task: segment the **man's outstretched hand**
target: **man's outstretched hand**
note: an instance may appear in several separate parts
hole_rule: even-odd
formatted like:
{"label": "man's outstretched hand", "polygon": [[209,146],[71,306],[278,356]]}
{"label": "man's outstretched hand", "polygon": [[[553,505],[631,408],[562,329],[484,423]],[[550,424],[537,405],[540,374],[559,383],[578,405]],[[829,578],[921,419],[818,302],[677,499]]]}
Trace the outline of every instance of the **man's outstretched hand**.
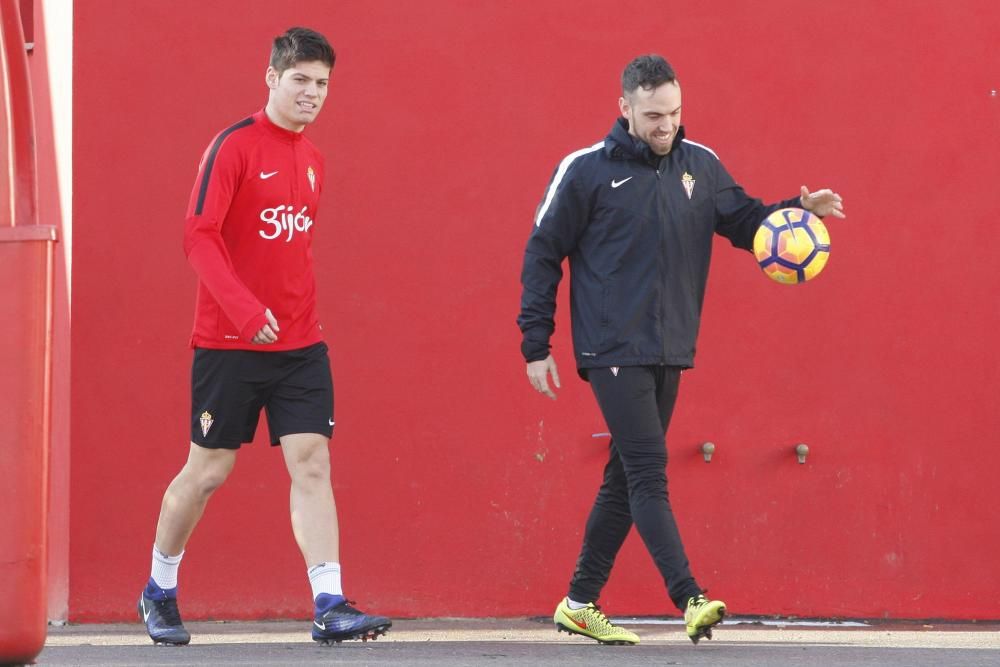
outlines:
{"label": "man's outstretched hand", "polygon": [[821,189],[811,193],[805,185],[801,185],[801,189],[800,200],[802,208],[822,218],[831,215],[842,219],[846,217],[843,211],[843,201],[841,196],[829,189]]}

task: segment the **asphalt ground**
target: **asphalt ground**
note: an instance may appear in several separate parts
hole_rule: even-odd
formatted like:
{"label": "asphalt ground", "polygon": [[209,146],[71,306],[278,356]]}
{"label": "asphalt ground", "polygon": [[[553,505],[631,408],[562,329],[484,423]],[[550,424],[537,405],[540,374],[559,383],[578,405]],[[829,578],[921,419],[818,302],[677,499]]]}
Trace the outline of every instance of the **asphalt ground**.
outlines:
{"label": "asphalt ground", "polygon": [[641,642],[635,646],[604,646],[587,639],[555,632],[549,619],[479,619],[396,620],[388,635],[371,642],[354,641],[323,648],[310,640],[308,622],[194,622],[186,624],[194,639],[188,647],[153,646],[140,624],[50,626],[46,645],[36,662],[40,665],[122,666],[211,665],[397,665],[401,666],[600,665],[711,665],[761,667],[808,666],[812,667],[876,665],[972,667],[1000,665],[1000,623],[976,624],[812,624],[736,618],[716,628],[713,640],[702,640],[696,647],[688,640],[680,623],[638,619],[613,619],[640,634]]}

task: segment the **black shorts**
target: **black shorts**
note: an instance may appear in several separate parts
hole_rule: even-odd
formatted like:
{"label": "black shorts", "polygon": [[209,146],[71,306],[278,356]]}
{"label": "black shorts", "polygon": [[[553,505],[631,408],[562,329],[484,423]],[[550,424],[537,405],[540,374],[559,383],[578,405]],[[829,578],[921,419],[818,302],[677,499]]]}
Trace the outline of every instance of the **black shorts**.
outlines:
{"label": "black shorts", "polygon": [[276,352],[263,352],[238,350],[195,349],[192,367],[192,408],[191,441],[206,448],[238,449],[243,444],[253,441],[262,407],[266,411],[271,444],[278,445],[281,436],[303,433],[317,433],[328,438],[332,436],[334,421],[334,391],[326,344],[321,342],[301,349]]}

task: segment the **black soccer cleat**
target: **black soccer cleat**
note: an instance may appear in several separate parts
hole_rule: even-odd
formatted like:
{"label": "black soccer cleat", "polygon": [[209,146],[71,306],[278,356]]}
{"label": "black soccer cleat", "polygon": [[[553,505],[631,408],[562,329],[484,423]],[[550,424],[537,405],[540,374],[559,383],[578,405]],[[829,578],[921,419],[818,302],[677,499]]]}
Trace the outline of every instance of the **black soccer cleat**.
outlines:
{"label": "black soccer cleat", "polygon": [[391,620],[386,617],[366,614],[351,606],[351,601],[345,601],[323,612],[317,610],[312,627],[312,639],[323,645],[329,645],[343,641],[359,639],[363,641],[374,640],[379,636],[385,634],[392,625]]}
{"label": "black soccer cleat", "polygon": [[163,596],[159,599],[149,597],[144,589],[138,603],[139,617],[145,625],[148,633],[155,645],[187,645],[190,641],[190,634],[184,627],[179,613],[176,598]]}

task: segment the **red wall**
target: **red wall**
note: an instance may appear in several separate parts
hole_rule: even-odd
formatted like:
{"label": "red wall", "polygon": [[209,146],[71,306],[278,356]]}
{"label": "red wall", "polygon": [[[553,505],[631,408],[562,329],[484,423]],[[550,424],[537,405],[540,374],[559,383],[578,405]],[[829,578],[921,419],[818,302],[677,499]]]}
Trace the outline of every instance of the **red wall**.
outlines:
{"label": "red wall", "polygon": [[[791,196],[801,184],[836,187],[845,197],[849,220],[830,223],[834,252],[824,275],[804,287],[782,287],[763,278],[749,256],[719,243],[708,292],[696,371],[687,373],[669,439],[671,493],[697,578],[739,614],[1000,619],[1000,536],[992,508],[999,448],[995,191],[1000,175],[1000,75],[994,51],[1000,8],[993,0],[719,2],[672,4],[640,1],[612,10],[605,2],[300,2],[297,10],[244,1],[86,2],[75,4],[73,324],[70,619],[129,620],[146,573],[161,494],[186,457],[190,328],[196,282],[181,253],[182,218],[200,153],[215,132],[263,105],[268,39],[297,22],[325,31],[340,53],[327,108],[309,134],[328,155],[329,180],[315,235],[320,297],[337,385],[338,430],[332,444],[346,590],[364,606],[397,616],[546,615],[565,590],[605,456],[605,429],[588,388],[573,375],[565,292],[554,346],[565,384],[556,403],[541,399],[525,382],[516,326],[521,256],[534,211],[553,168],[565,154],[601,139],[615,117],[620,69],[637,53],[662,52],[680,72],[688,137],[713,147],[751,193],[770,200]],[[287,521],[287,477],[279,454],[258,443],[246,449],[191,541],[180,575],[185,618],[305,617],[309,612],[308,582]],[[669,604],[638,538],[630,538],[603,598],[614,614],[670,614]],[[812,447],[806,465],[797,465],[792,447],[802,441]],[[719,447],[711,465],[702,461],[699,446],[708,439]]]}

